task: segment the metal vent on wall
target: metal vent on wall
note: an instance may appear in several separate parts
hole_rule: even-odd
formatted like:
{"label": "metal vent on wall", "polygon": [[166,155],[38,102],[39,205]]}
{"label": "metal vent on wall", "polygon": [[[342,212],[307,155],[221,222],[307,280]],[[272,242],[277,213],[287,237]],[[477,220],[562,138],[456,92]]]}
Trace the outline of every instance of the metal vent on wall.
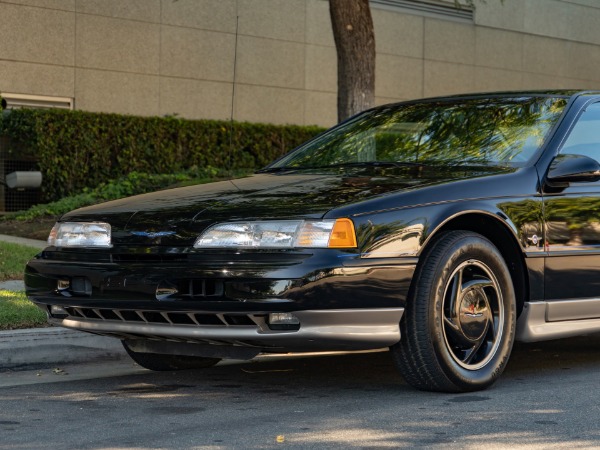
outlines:
{"label": "metal vent on wall", "polygon": [[473,23],[474,17],[474,12],[473,7],[463,1],[456,2],[453,0],[441,1],[429,0],[431,1],[411,0],[370,0],[371,6],[393,11],[419,15],[443,19]]}
{"label": "metal vent on wall", "polygon": [[32,108],[41,109],[52,108],[73,110],[73,99],[68,97],[45,96],[39,95],[35,95],[21,94],[1,92],[1,96],[7,102],[7,109]]}

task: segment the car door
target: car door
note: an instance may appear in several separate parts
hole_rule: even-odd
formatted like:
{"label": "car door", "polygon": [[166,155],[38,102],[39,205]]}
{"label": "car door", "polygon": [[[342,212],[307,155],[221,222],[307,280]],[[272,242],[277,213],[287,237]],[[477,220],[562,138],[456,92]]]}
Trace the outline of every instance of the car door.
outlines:
{"label": "car door", "polygon": [[[546,238],[545,244],[547,253],[545,264],[545,296],[549,303],[547,313],[549,321],[579,319],[594,317],[600,317],[600,181],[583,181],[571,182],[549,192],[544,195],[544,211]],[[560,148],[559,155],[582,155],[600,161],[600,103],[590,103],[580,114]]]}

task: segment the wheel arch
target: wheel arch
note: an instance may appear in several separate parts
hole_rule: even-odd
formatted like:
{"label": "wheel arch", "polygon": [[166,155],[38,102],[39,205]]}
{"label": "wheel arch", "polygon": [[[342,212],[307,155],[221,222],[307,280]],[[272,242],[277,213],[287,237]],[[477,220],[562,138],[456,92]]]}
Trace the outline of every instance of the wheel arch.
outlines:
{"label": "wheel arch", "polygon": [[517,237],[514,225],[502,219],[500,215],[482,210],[472,210],[455,214],[440,223],[426,238],[421,249],[421,254],[428,247],[432,245],[443,232],[459,230],[471,231],[482,235],[494,244],[501,254],[509,270],[514,287],[517,311],[519,316],[529,296],[529,283],[524,255]]}

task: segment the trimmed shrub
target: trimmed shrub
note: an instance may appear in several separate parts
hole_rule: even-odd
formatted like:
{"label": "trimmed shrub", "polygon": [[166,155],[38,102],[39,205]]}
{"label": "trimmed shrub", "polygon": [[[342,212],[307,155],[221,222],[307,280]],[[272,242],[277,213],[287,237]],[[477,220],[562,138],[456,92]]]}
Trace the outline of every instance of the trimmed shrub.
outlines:
{"label": "trimmed shrub", "polygon": [[322,131],[319,127],[284,126],[208,120],[188,120],[172,117],[143,117],[75,111],[19,109],[3,115],[0,121],[0,135],[9,136],[13,154],[26,154],[35,158],[44,178],[42,189],[44,200],[51,201],[92,188],[107,180],[120,178],[132,172],[155,174],[166,174],[182,172],[192,167],[204,168],[215,167],[230,170],[260,168]]}

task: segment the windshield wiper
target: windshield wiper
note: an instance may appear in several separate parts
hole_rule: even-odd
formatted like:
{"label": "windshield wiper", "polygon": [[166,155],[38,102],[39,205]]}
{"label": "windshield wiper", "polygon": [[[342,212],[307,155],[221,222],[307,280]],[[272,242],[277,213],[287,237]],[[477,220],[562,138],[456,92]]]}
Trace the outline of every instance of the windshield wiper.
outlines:
{"label": "windshield wiper", "polygon": [[255,173],[272,173],[288,171],[322,169],[352,167],[422,167],[427,165],[423,163],[411,162],[376,161],[366,161],[362,162],[352,162],[340,163],[322,166],[291,166],[275,167],[260,169]]}
{"label": "windshield wiper", "polygon": [[407,162],[385,161],[366,161],[362,162],[353,162],[341,163],[318,167],[319,168],[351,167],[419,167],[426,166],[426,164],[417,162]]}
{"label": "windshield wiper", "polygon": [[285,166],[281,167],[269,167],[257,170],[255,173],[274,173],[290,171],[311,169],[314,167],[298,167],[288,166]]}

